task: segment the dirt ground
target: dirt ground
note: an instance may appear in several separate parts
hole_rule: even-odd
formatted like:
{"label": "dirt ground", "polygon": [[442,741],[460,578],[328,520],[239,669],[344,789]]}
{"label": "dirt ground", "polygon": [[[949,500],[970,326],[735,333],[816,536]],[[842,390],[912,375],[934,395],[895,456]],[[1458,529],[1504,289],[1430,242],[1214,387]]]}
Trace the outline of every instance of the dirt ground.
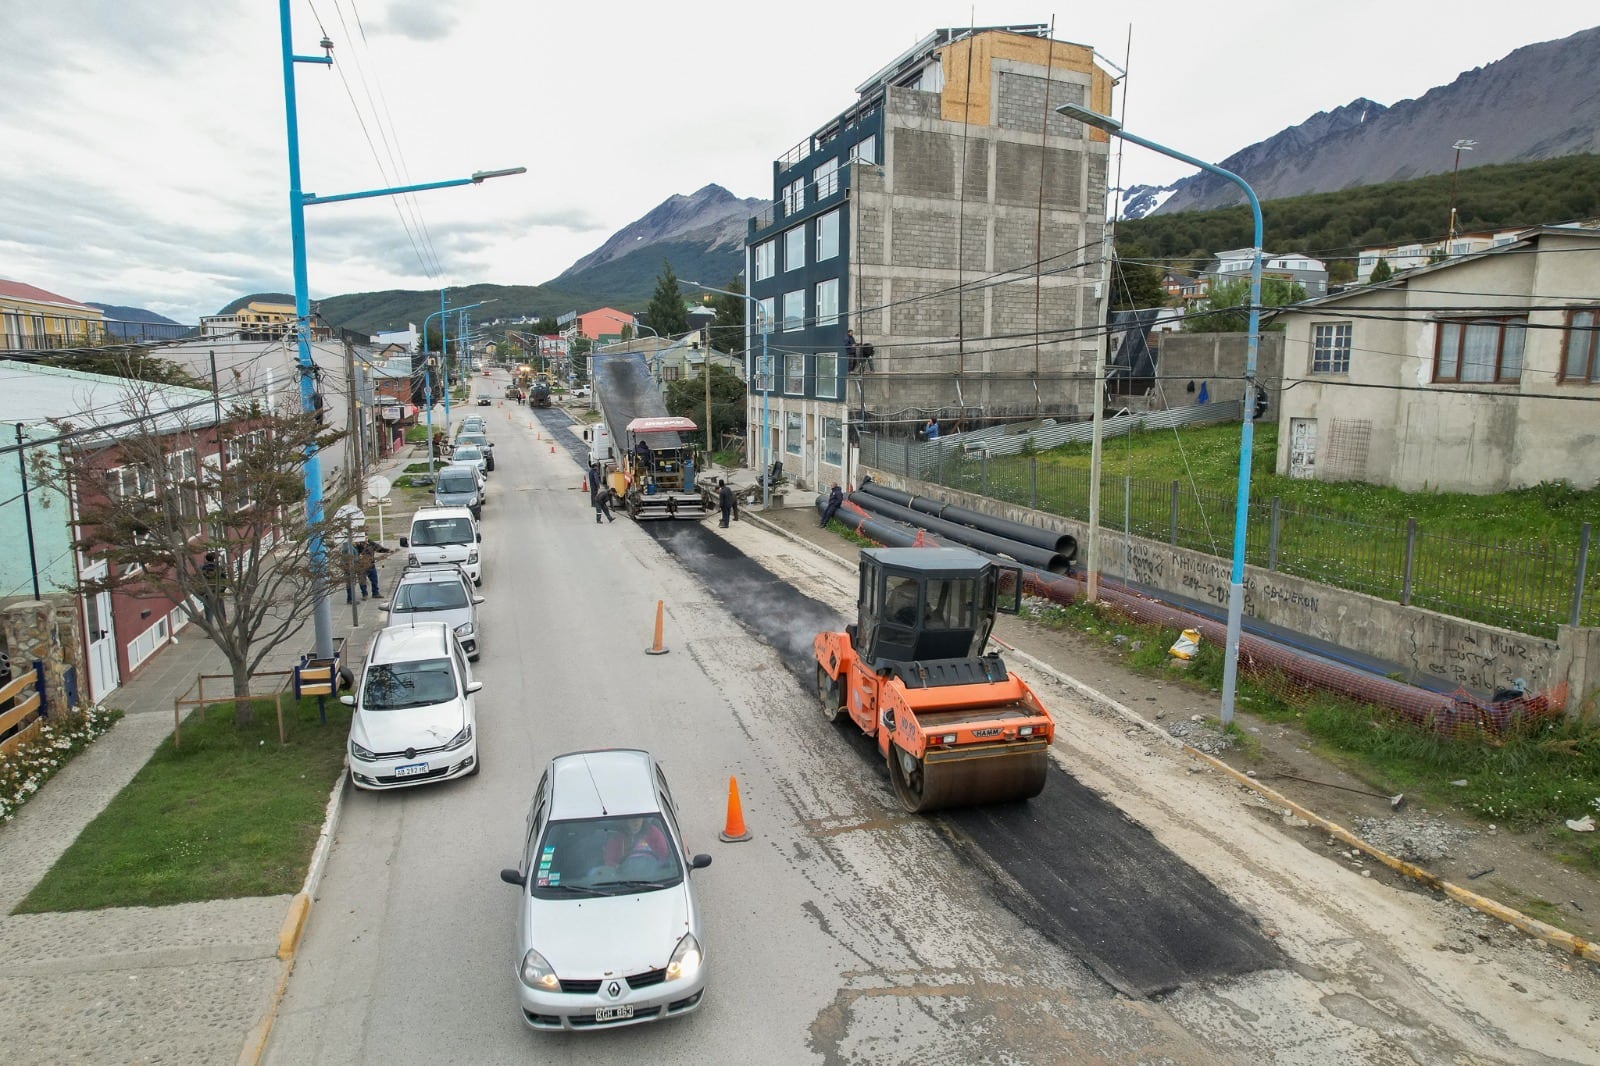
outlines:
{"label": "dirt ground", "polygon": [[[1057,630],[1009,617],[997,624],[996,636],[1123,705],[1135,714],[1261,780],[1263,784],[1392,854],[1411,861],[1439,877],[1591,940],[1600,935],[1600,883],[1552,858],[1539,836],[1489,825],[1461,812],[1427,806],[1408,796],[1395,808],[1388,797],[1363,795],[1347,790],[1378,791],[1371,785],[1310,750],[1312,739],[1291,725],[1263,720],[1238,710],[1236,722],[1259,741],[1259,751],[1248,757],[1238,750],[1220,750],[1226,739],[1197,720],[1217,717],[1219,692],[1185,682],[1177,672],[1169,679],[1139,673],[1123,664],[1124,653],[1075,631]],[[1280,809],[1264,801],[1246,809],[1315,852],[1416,892],[1430,891],[1357,853],[1348,854],[1323,832],[1295,825]],[[797,506],[769,511],[759,517],[792,534],[853,561],[857,548],[847,540],[819,528],[815,509]]]}

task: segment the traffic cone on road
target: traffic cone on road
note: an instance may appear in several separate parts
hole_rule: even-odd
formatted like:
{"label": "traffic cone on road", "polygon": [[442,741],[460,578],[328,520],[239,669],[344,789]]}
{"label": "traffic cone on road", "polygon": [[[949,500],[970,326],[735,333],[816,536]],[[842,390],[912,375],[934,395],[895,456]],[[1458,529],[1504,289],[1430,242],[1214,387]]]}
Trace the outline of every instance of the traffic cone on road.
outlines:
{"label": "traffic cone on road", "polygon": [[663,645],[664,601],[658,600],[655,619],[654,634],[652,646],[646,649],[646,654],[653,655],[665,655],[669,650]]}
{"label": "traffic cone on road", "polygon": [[580,490],[587,493],[589,490],[589,488],[586,475],[582,478]]}
{"label": "traffic cone on road", "polygon": [[751,840],[752,836],[745,825],[735,776],[730,776],[727,815],[725,828],[718,836],[723,842],[739,842]]}

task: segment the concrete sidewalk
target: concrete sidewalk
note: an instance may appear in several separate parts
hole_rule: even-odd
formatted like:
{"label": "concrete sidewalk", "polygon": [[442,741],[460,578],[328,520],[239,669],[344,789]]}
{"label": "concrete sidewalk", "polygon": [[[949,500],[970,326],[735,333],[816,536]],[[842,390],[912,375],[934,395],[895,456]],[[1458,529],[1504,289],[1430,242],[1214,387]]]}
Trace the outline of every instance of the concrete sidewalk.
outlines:
{"label": "concrete sidewalk", "polygon": [[[104,702],[125,712],[121,721],[50,780],[0,833],[0,1017],[7,1019],[5,1062],[9,1064],[80,1062],[224,1063],[236,1061],[249,1034],[271,1004],[281,973],[279,934],[292,896],[238,899],[162,907],[29,915],[10,913],[105,806],[129,782],[173,728],[173,699],[194,686],[197,675],[229,673],[219,649],[191,626]],[[333,636],[345,638],[354,667],[384,620],[375,600],[361,601],[359,627],[335,586],[333,598]],[[265,662],[267,670],[290,668],[313,641],[309,627]],[[386,593],[404,566],[404,552],[380,557],[380,573]],[[391,477],[410,459],[403,453],[379,471]],[[392,547],[399,535],[391,518],[384,543]]]}

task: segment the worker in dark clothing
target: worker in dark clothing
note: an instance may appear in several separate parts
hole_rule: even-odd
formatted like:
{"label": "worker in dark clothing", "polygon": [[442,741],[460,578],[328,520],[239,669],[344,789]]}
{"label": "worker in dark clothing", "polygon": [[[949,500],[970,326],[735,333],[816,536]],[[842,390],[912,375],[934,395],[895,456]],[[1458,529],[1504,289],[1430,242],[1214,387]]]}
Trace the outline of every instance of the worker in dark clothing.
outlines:
{"label": "worker in dark clothing", "polygon": [[720,528],[728,528],[731,518],[736,517],[736,504],[734,492],[727,485],[725,480],[719,478],[718,485],[718,499],[721,515]]}
{"label": "worker in dark clothing", "polygon": [[820,526],[826,527],[836,514],[844,501],[843,491],[836,481],[831,487],[821,518]]}
{"label": "worker in dark clothing", "polygon": [[645,440],[640,439],[635,448],[635,453],[642,469],[649,471],[654,470],[654,458],[651,448]]}
{"label": "worker in dark clothing", "polygon": [[595,520],[598,525],[602,521],[602,516],[608,521],[614,521],[610,506],[612,492],[609,485],[605,484],[603,480],[597,480],[594,485],[592,495],[595,511]]}
{"label": "worker in dark clothing", "polygon": [[207,551],[200,569],[203,586],[202,596],[205,618],[209,621],[215,619],[226,620],[224,603],[222,598],[227,586],[227,575],[219,560],[218,552]]}
{"label": "worker in dark clothing", "polygon": [[362,595],[366,599],[370,586],[370,595],[375,598],[380,596],[378,570],[378,554],[390,554],[390,549],[371,539],[367,539],[358,544],[356,558],[357,569]]}

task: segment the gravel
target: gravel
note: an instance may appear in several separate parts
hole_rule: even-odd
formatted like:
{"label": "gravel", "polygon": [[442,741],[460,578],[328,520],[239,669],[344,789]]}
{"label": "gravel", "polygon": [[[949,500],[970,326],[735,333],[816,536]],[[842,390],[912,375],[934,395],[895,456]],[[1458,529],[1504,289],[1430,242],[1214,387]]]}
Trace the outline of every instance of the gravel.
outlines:
{"label": "gravel", "polygon": [[1383,818],[1359,818],[1354,826],[1361,837],[1382,850],[1407,861],[1423,863],[1452,857],[1456,850],[1475,835],[1474,831],[1452,825],[1439,816],[1402,816]]}

